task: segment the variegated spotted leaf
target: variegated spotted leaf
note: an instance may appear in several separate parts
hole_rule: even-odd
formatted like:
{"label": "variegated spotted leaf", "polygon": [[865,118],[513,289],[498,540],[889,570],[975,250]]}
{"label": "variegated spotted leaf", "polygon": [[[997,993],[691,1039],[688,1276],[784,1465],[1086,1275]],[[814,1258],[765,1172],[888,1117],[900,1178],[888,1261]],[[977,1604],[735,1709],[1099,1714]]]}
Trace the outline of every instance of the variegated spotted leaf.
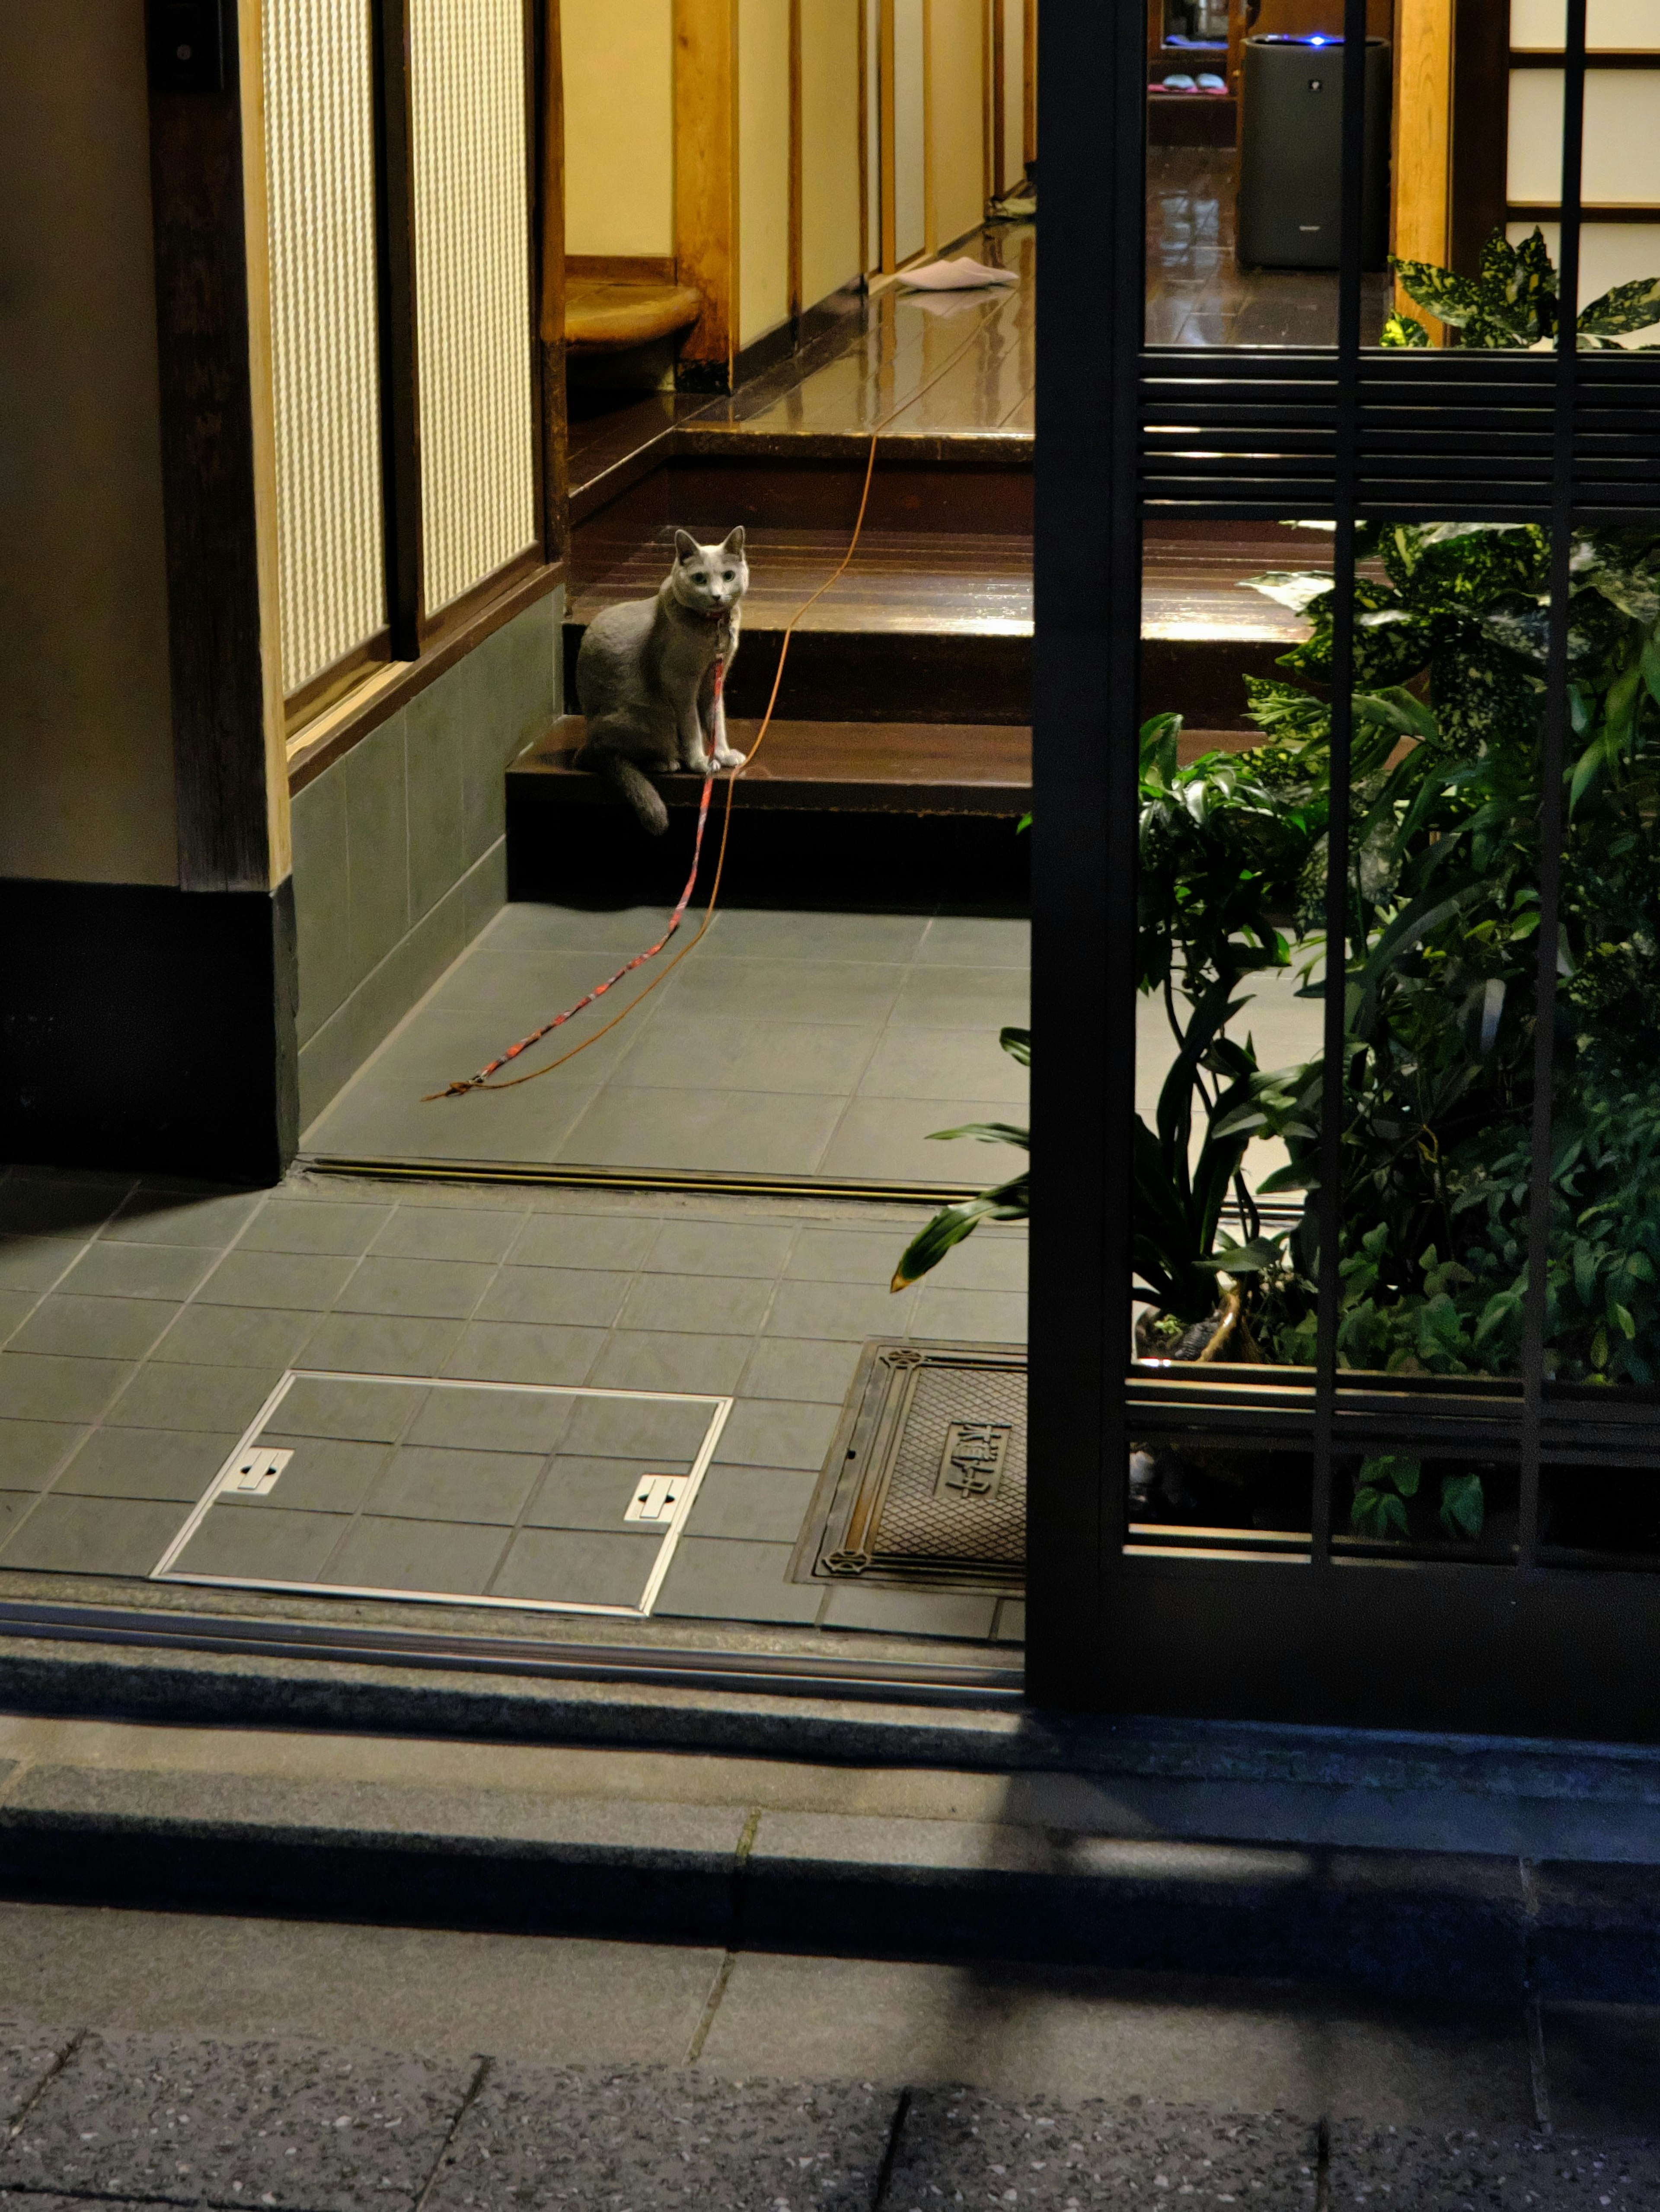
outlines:
{"label": "variegated spotted leaf", "polygon": [[1419,349],[1428,348],[1431,343],[1428,329],[1414,317],[1397,313],[1389,317],[1383,325],[1380,343],[1384,347]]}
{"label": "variegated spotted leaf", "polygon": [[1614,337],[1645,330],[1660,322],[1660,277],[1634,281],[1614,288],[1584,310],[1578,322],[1582,336]]}

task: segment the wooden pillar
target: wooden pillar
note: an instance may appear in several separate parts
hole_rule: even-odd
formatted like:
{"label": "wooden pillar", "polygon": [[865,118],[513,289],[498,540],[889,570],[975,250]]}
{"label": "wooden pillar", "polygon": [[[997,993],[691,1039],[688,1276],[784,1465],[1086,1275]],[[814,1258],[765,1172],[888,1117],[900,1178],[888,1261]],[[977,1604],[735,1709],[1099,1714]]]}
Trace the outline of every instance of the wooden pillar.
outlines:
{"label": "wooden pillar", "polygon": [[1481,250],[1493,229],[1504,224],[1507,205],[1507,155],[1510,52],[1509,10],[1487,0],[1455,0],[1452,83],[1450,263],[1462,275],[1478,274]]}
{"label": "wooden pillar", "polygon": [[1025,131],[1024,161],[1029,171],[1037,158],[1037,0],[1025,0],[1025,70],[1024,82]]}
{"label": "wooden pillar", "polygon": [[788,125],[789,136],[788,286],[789,314],[793,328],[798,331],[803,307],[804,135],[803,128],[802,41],[803,38],[801,0],[788,0],[789,15]]}
{"label": "wooden pillar", "polygon": [[923,161],[924,247],[931,257],[939,253],[939,234],[935,162],[935,142],[933,102],[933,0],[921,0],[922,52]]}
{"label": "wooden pillar", "polygon": [[[1451,257],[1452,112],[1454,0],[1399,0],[1395,110],[1395,179],[1394,251],[1402,258],[1446,266]],[[1438,345],[1446,343],[1445,326],[1427,318],[1432,337]],[[1397,289],[1397,307],[1425,319],[1403,292]]]}
{"label": "wooden pillar", "polygon": [[739,276],[738,0],[674,0],[676,161],[676,252],[679,277],[702,293],[705,310],[682,350],[678,374],[685,389],[730,390],[738,348]]}
{"label": "wooden pillar", "polygon": [[538,343],[539,375],[542,526],[544,560],[563,559],[569,541],[568,447],[564,333],[565,295],[564,137],[560,0],[539,0],[536,22],[536,125],[531,154],[537,171],[532,204],[537,214]]}
{"label": "wooden pillar", "polygon": [[880,0],[880,48],[879,74],[880,112],[881,216],[881,270],[887,274],[897,268],[896,202],[897,174],[896,130],[897,111],[895,84],[896,55],[896,0]]}

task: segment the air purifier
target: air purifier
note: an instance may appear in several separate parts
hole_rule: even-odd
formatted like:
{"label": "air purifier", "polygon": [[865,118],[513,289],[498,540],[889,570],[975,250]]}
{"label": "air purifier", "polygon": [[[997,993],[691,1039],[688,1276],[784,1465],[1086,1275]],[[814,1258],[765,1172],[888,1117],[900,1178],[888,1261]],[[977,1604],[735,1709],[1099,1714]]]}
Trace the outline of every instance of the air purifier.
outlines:
{"label": "air purifier", "polygon": [[[1238,206],[1237,257],[1244,266],[1335,270],[1339,266],[1342,195],[1341,135],[1345,54],[1341,40],[1310,33],[1252,36],[1244,46]],[[1365,44],[1365,168],[1361,225],[1363,265],[1373,270],[1385,266],[1389,242],[1390,49],[1387,41],[1373,38]]]}

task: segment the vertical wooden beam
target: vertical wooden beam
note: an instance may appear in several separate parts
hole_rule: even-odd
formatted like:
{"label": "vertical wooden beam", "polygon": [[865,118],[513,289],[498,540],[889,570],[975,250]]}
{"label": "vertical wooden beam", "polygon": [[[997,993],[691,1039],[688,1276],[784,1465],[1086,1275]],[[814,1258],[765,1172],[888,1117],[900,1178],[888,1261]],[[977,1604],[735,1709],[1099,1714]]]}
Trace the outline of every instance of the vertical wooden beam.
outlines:
{"label": "vertical wooden beam", "polygon": [[788,119],[789,142],[788,275],[789,317],[797,334],[803,307],[803,228],[805,161],[802,71],[802,0],[789,0]]}
{"label": "vertical wooden beam", "polygon": [[882,199],[881,214],[881,270],[890,274],[897,267],[896,213],[897,159],[896,149],[896,0],[879,0],[880,49],[879,60],[880,165]]}
{"label": "vertical wooden beam", "polygon": [[704,311],[683,349],[678,375],[684,389],[730,390],[738,349],[739,248],[738,0],[674,0],[676,160],[676,252],[680,281],[696,287],[704,296]]}
{"label": "vertical wooden beam", "polygon": [[934,152],[933,78],[933,0],[921,0],[922,35],[922,66],[924,245],[930,257],[939,251],[937,197]]}
{"label": "vertical wooden beam", "polygon": [[871,267],[870,148],[871,104],[869,96],[870,55],[868,0],[857,0],[858,136],[859,145],[860,270],[867,276]]}
{"label": "vertical wooden beam", "polygon": [[1509,10],[1487,0],[1455,0],[1451,150],[1451,264],[1463,275],[1477,274],[1482,247],[1494,229],[1503,225],[1506,215],[1509,87]]}
{"label": "vertical wooden beam", "polygon": [[[1451,180],[1453,33],[1454,0],[1399,0],[1396,60],[1394,251],[1402,258],[1447,264],[1451,251]],[[1446,343],[1445,326],[1430,318],[1430,333],[1438,345]],[[1396,305],[1405,312],[1420,313],[1397,286]]]}
{"label": "vertical wooden beam", "polygon": [[533,164],[532,219],[537,325],[534,336],[539,377],[539,483],[544,557],[550,562],[564,557],[569,538],[568,422],[564,333],[565,287],[564,150],[561,0],[530,0],[533,9],[532,82],[537,90],[531,161]]}
{"label": "vertical wooden beam", "polygon": [[994,64],[995,37],[994,21],[1000,0],[982,0],[982,62],[981,76],[982,97],[982,199],[989,209],[989,202],[1001,185],[994,183],[996,144],[1000,135],[994,113],[997,79]]}
{"label": "vertical wooden beam", "polygon": [[419,656],[423,623],[423,532],[416,266],[410,0],[372,0],[374,76],[374,125],[379,376],[386,598],[392,659],[410,661]]}
{"label": "vertical wooden beam", "polygon": [[991,160],[993,173],[991,196],[1000,196],[1007,181],[1006,98],[1006,7],[1003,0],[990,0],[991,49],[990,76],[992,88]]}
{"label": "vertical wooden beam", "polygon": [[1037,0],[1025,0],[1025,49],[1024,106],[1025,141],[1022,157],[1028,170],[1037,158]]}
{"label": "vertical wooden beam", "polygon": [[180,886],[193,890],[270,890],[289,869],[276,563],[276,487],[259,0],[219,0],[223,76],[209,88],[178,88],[169,64],[168,10],[149,0],[149,114],[171,673]]}

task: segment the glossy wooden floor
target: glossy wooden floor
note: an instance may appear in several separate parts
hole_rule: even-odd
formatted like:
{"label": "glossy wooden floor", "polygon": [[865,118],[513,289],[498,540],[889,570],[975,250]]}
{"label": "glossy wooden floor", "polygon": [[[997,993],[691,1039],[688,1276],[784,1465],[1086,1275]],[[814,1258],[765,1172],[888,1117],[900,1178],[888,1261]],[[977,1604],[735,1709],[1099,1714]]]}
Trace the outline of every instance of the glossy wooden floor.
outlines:
{"label": "glossy wooden floor", "polygon": [[[1338,280],[1335,271],[1240,270],[1235,258],[1235,156],[1231,151],[1189,147],[1153,147],[1149,153],[1147,204],[1147,287],[1146,337],[1150,345],[1327,347],[1336,343]],[[1389,307],[1389,277],[1377,274],[1365,278],[1362,343],[1377,344]]]}

